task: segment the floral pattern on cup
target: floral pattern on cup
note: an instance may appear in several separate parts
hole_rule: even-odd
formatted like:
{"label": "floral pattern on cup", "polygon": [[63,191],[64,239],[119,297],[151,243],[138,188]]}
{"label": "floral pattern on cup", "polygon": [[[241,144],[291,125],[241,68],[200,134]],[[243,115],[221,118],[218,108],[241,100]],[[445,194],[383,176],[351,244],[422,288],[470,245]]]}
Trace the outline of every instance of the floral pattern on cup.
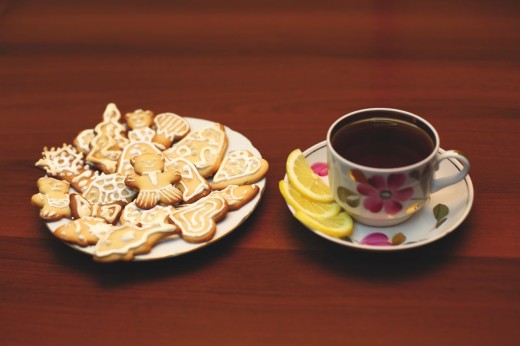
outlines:
{"label": "floral pattern on cup", "polygon": [[409,187],[405,188],[402,188],[406,182],[407,178],[406,175],[400,173],[398,174],[391,174],[386,177],[377,174],[367,179],[367,183],[358,184],[357,190],[361,195],[365,196],[363,203],[364,208],[373,213],[377,213],[382,210],[389,215],[394,215],[403,209],[402,203],[410,199],[413,194],[413,189]]}

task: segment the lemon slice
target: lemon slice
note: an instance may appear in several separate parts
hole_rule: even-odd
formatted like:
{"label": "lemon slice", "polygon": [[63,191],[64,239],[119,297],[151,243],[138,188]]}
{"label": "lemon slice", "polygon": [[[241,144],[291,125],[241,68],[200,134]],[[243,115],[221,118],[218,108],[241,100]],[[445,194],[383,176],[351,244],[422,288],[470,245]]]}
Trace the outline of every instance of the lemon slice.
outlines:
{"label": "lemon slice", "polygon": [[312,201],[304,196],[295,189],[287,182],[287,181],[283,180],[279,182],[279,188],[282,195],[287,203],[296,210],[305,212],[312,217],[324,217],[324,218],[336,215],[342,210],[339,204],[335,202],[329,203],[325,203]]}
{"label": "lemon slice", "polygon": [[341,238],[350,236],[352,234],[353,226],[353,222],[351,217],[344,211],[334,216],[324,218],[312,217],[304,212],[297,210],[294,216],[301,222],[305,225],[310,228],[328,235],[334,237]]}
{"label": "lemon slice", "polygon": [[307,162],[300,149],[297,149],[290,153],[287,159],[286,166],[287,176],[291,185],[304,196],[314,201],[319,202],[328,203],[333,201],[333,197],[329,187],[318,175],[313,172],[308,162]]}

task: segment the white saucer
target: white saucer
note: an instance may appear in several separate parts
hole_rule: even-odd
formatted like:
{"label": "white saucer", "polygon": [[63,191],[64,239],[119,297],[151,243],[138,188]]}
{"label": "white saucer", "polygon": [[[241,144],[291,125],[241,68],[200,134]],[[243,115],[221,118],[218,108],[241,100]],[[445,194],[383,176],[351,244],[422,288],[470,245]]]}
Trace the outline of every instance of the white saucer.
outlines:
{"label": "white saucer", "polygon": [[[433,242],[444,237],[458,227],[468,215],[472,207],[474,196],[473,185],[469,175],[460,182],[433,193],[423,209],[401,224],[389,227],[372,227],[356,222],[351,236],[347,238],[335,238],[310,228],[309,229],[321,237],[344,246],[371,251],[396,251],[419,247]],[[326,141],[323,141],[304,151],[303,154],[311,166],[317,163],[327,164]],[[443,160],[436,174],[437,177],[447,176],[455,173],[461,169],[461,165],[455,160]],[[324,175],[322,179],[328,183],[328,176]],[[295,211],[289,206],[292,213]]]}
{"label": "white saucer", "polygon": [[[266,183],[266,179],[265,178],[254,184],[259,187],[259,192],[255,198],[238,210],[229,212],[224,219],[217,223],[217,228],[215,236],[209,242],[199,243],[189,243],[176,236],[169,237],[153,247],[150,253],[141,255],[135,257],[133,261],[143,261],[167,258],[176,256],[194,251],[213,243],[221,239],[233,231],[239,226],[251,215],[258,205],[265,189]],[[242,134],[225,127],[226,134],[228,138],[228,145],[227,152],[240,149],[248,150],[254,155],[261,157],[260,153],[246,137]],[[185,117],[189,124],[192,130],[212,126],[214,122],[202,119]],[[45,223],[52,233],[60,226],[71,221],[66,218],[56,222]],[[93,255],[94,251],[94,246],[83,247],[67,243],[66,244],[77,250],[88,254]]]}

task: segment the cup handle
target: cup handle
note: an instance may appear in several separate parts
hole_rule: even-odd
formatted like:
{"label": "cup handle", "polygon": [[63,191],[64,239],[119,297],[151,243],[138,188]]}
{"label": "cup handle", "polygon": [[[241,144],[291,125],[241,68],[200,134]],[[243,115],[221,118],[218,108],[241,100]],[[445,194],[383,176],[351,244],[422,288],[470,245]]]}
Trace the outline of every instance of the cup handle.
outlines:
{"label": "cup handle", "polygon": [[441,161],[445,159],[449,159],[453,158],[461,163],[462,167],[458,173],[454,175],[446,177],[433,180],[432,189],[431,191],[432,193],[440,190],[448,186],[456,183],[465,178],[468,173],[470,168],[470,164],[468,160],[464,155],[459,152],[455,150],[448,150],[438,156],[436,165],[438,170]]}

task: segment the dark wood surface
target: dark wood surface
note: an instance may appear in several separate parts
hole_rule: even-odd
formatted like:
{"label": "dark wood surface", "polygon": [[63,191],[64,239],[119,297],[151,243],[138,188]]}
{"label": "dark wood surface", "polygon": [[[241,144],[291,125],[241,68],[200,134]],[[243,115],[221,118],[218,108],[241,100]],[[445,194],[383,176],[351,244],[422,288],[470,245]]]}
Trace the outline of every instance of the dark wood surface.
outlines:
{"label": "dark wood surface", "polygon": [[[0,289],[0,345],[138,344],[201,345],[519,345],[520,341],[520,269],[518,201],[520,197],[519,125],[520,9],[518,1],[328,1],[310,2],[264,1],[184,2],[150,1],[0,1],[0,130],[1,164]],[[115,102],[123,112],[143,108],[218,121],[246,135],[271,164],[263,202],[248,221],[226,239],[195,253],[157,262],[102,265],[53,238],[29,202],[41,171],[33,167],[43,147],[70,143],[79,131],[98,123],[107,102]],[[324,139],[329,124],[345,113],[365,107],[392,107],[411,111],[428,119],[440,131],[442,148],[463,150],[472,162],[471,178],[475,187],[475,201],[469,217],[454,233],[430,245],[406,252],[382,254],[354,251],[328,242],[308,231],[289,213],[276,185],[284,175],[286,157],[295,147],[304,149]]]}

